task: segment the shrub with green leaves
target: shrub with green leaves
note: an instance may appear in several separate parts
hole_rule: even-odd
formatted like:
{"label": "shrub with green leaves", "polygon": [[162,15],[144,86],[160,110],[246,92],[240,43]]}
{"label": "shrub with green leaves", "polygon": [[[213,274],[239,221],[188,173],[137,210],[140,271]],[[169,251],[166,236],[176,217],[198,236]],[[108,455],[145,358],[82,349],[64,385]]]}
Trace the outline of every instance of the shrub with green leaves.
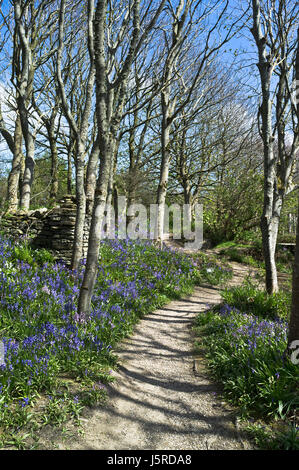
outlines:
{"label": "shrub with green leaves", "polygon": [[28,264],[31,266],[38,265],[42,265],[46,263],[54,263],[54,256],[47,250],[43,248],[35,250],[27,243],[23,243],[19,242],[21,243],[16,244],[12,250],[10,257],[11,261],[20,261]]}
{"label": "shrub with green leaves", "polygon": [[27,244],[25,244],[15,245],[11,253],[11,260],[14,261],[21,261],[27,263],[31,266],[34,262],[34,260],[32,250]]}

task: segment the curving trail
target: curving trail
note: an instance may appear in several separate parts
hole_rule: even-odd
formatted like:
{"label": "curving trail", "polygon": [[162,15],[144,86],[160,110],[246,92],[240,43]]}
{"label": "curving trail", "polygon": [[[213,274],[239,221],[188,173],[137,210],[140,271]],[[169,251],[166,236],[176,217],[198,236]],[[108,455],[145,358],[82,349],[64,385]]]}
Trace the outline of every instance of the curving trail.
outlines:
{"label": "curving trail", "polygon": [[[208,286],[196,288],[192,296],[178,301],[173,301],[165,307],[145,316],[136,327],[134,335],[121,343],[115,352],[119,357],[119,370],[113,374],[118,378],[108,391],[110,397],[106,405],[88,411],[88,415],[83,421],[84,435],[62,442],[57,440],[54,435],[47,437],[47,449],[51,440],[54,447],[62,449],[74,449],[139,450],[143,449],[158,450],[194,450],[213,449],[221,450],[252,449],[252,445],[240,432],[236,424],[234,411],[222,403],[217,396],[217,387],[208,377],[204,364],[204,359],[194,358],[192,350],[194,339],[192,332],[192,323],[198,313],[207,309],[209,305],[219,303],[221,299],[218,288]],[[235,274],[232,283],[238,285],[248,272],[247,268],[232,262]]]}

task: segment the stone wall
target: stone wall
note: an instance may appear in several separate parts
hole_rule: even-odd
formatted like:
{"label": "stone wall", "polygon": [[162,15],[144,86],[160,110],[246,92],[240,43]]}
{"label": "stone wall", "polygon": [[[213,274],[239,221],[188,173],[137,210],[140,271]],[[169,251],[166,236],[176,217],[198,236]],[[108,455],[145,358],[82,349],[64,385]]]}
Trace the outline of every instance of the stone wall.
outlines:
{"label": "stone wall", "polygon": [[[74,235],[76,214],[76,201],[73,195],[67,195],[59,201],[57,207],[50,209],[45,208],[26,212],[28,213],[20,212],[2,216],[0,222],[0,229],[11,238],[15,239],[24,236],[28,237],[30,244],[33,248],[45,248],[51,252],[57,260],[61,260],[69,264],[71,260]],[[86,222],[84,233],[84,256],[86,256],[88,240],[88,222]]]}

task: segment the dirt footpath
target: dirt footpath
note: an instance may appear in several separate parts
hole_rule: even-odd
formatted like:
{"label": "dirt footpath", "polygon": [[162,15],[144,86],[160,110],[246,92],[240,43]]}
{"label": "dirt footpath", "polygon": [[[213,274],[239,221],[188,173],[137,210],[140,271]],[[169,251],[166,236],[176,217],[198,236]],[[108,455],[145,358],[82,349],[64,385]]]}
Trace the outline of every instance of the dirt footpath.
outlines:
{"label": "dirt footpath", "polygon": [[[48,436],[52,442],[51,446],[62,449],[74,449],[139,450],[143,449],[156,450],[251,449],[252,445],[241,434],[236,425],[235,413],[219,400],[217,386],[209,380],[203,360],[195,358],[192,351],[194,340],[192,329],[193,320],[199,312],[206,310],[209,306],[221,302],[218,287],[197,287],[191,297],[172,302],[165,307],[145,316],[136,327],[134,335],[123,342],[115,352],[119,357],[119,369],[114,374],[118,380],[108,388],[109,398],[107,405],[89,410],[87,418],[83,422],[84,434],[63,442],[57,442],[55,435]],[[246,269],[236,263],[232,263],[235,274],[232,284],[238,284],[247,273]],[[48,440],[47,448],[51,447]]]}

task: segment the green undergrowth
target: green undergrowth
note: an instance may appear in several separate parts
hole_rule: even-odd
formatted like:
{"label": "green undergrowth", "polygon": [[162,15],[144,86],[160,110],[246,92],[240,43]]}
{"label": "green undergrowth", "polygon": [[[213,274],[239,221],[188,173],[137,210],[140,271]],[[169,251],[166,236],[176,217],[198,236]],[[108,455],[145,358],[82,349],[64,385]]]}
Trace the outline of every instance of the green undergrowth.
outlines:
{"label": "green undergrowth", "polygon": [[70,421],[80,429],[80,416],[85,408],[103,403],[107,398],[107,387],[113,380],[113,371],[117,366],[117,358],[113,351],[118,343],[133,332],[134,327],[141,317],[170,301],[191,293],[198,276],[193,260],[183,254],[167,249],[160,250],[147,241],[119,240],[102,241],[97,279],[90,313],[78,315],[77,302],[84,271],[84,262],[77,272],[72,272],[62,264],[53,262],[49,253],[44,250],[34,250],[26,245],[0,238],[0,340],[4,346],[4,360],[0,365],[0,447],[9,446],[21,449],[38,447],[38,433],[46,425],[62,427]]}

